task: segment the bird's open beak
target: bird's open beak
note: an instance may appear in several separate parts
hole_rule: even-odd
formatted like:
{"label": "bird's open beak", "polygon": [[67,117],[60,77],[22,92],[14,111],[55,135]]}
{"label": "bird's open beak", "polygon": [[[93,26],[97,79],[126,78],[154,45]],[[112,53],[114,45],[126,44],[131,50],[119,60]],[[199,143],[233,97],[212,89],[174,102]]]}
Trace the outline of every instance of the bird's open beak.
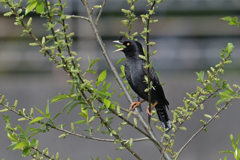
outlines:
{"label": "bird's open beak", "polygon": [[[114,51],[113,52],[121,51],[125,48],[120,48]],[[119,40],[116,40],[112,42],[118,43],[122,45],[122,44]]]}

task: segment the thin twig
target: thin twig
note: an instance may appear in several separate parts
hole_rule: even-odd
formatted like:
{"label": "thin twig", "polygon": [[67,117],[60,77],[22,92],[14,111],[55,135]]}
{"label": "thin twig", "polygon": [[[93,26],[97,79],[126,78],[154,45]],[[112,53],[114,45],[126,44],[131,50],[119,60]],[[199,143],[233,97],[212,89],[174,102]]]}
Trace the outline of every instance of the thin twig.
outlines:
{"label": "thin twig", "polygon": [[[37,152],[50,160],[54,160],[54,158],[52,158],[49,156],[45,154],[36,148],[34,147],[30,147]],[[34,158],[37,158],[33,156],[31,156]]]}
{"label": "thin twig", "polygon": [[103,2],[100,10],[96,19],[95,24],[97,26],[99,20],[102,13],[104,7],[106,3],[106,0],[103,0]]}
{"label": "thin twig", "polygon": [[[210,123],[214,118],[215,120],[215,118],[221,111],[225,109],[225,107],[235,98],[235,94],[234,96],[231,96],[233,97],[229,99],[225,104],[226,105],[224,105],[212,116],[213,117],[209,119],[206,124],[201,127],[186,143],[182,146],[174,160],[177,160],[183,150],[193,139],[195,137]],[[239,90],[235,93],[239,93],[240,89]]]}

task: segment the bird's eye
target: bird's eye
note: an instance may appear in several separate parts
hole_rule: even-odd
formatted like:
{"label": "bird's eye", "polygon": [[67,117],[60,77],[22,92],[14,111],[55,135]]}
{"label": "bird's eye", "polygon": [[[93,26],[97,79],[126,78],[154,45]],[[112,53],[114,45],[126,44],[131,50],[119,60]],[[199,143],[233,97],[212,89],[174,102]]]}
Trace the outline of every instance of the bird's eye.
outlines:
{"label": "bird's eye", "polygon": [[130,44],[129,41],[126,45],[127,46],[131,45]]}

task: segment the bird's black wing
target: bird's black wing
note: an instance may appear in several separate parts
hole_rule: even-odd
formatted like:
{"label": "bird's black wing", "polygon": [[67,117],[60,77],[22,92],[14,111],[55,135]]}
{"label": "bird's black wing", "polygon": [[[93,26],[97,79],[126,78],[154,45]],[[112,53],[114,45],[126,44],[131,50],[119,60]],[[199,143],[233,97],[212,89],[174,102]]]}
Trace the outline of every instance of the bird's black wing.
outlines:
{"label": "bird's black wing", "polygon": [[125,64],[125,74],[128,81],[128,82],[135,93],[143,99],[148,100],[148,96],[146,91],[145,93],[144,91],[147,87],[147,85],[144,79],[144,74],[143,68],[141,64],[141,60],[140,62],[138,58],[137,64],[136,61],[133,61],[127,60]]}
{"label": "bird's black wing", "polygon": [[131,87],[133,88],[134,85],[131,77],[131,72],[129,67],[127,66],[129,65],[125,65],[125,75],[128,82]]}

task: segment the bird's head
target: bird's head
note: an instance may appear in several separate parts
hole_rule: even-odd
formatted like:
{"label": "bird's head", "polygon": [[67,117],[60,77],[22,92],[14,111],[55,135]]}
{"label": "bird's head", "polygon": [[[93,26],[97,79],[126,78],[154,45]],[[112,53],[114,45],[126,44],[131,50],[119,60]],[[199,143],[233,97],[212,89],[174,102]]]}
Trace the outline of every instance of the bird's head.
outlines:
{"label": "bird's head", "polygon": [[113,52],[122,51],[125,53],[126,57],[128,57],[137,56],[137,58],[139,54],[144,55],[142,47],[142,45],[137,41],[126,39],[124,37],[120,37],[120,39],[115,41],[112,41],[118,43],[122,45],[123,45],[123,47],[116,50]]}

